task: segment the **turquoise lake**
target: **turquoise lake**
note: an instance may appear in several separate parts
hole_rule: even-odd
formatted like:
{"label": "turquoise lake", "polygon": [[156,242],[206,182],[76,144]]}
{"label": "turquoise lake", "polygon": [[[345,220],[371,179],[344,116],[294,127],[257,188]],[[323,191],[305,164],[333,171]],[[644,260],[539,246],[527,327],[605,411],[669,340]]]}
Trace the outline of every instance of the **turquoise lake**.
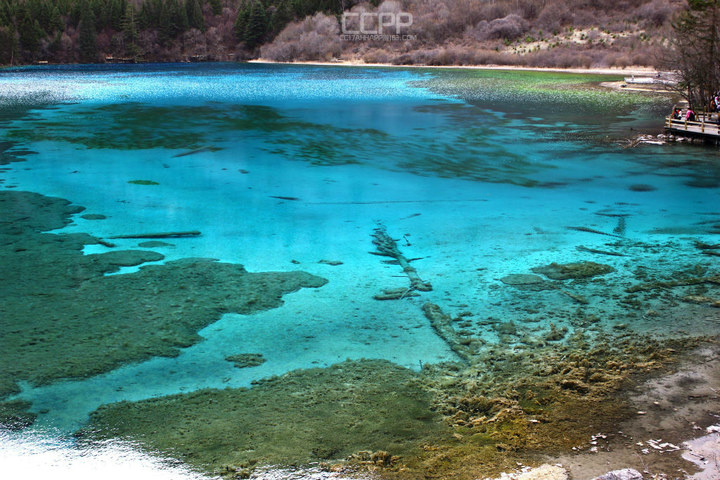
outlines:
{"label": "turquoise lake", "polygon": [[[639,133],[659,134],[672,97],[612,90],[600,84],[622,77],[538,72],[234,64],[31,67],[0,70],[0,189],[8,196],[24,191],[64,199],[85,210],[67,214],[67,225],[57,225],[46,235],[87,234],[104,242],[81,241],[85,256],[125,250],[151,251],[162,256],[118,262],[55,292],[5,287],[0,358],[3,401],[22,403],[33,424],[0,431],[0,439],[21,453],[36,441],[70,450],[98,407],[119,402],[136,402],[211,389],[254,389],[266,379],[308,369],[328,369],[344,362],[382,360],[412,376],[428,372],[428,366],[453,364],[479,371],[492,351],[543,356],[553,348],[571,348],[574,334],[586,335],[586,345],[605,345],[618,334],[665,342],[717,337],[720,327],[717,253],[720,240],[720,165],[716,148],[685,144],[627,146]],[[216,259],[218,264],[242,265],[247,272],[307,272],[307,278],[264,301],[274,279],[260,285],[241,309],[215,305],[199,293],[183,296],[184,282],[194,282],[192,266],[165,278],[161,266],[198,258]],[[20,210],[4,212],[4,264],[31,253],[23,276],[33,278],[33,265],[43,263],[43,276],[71,274],[51,271],[52,262],[66,266],[45,237],[35,248],[17,243],[28,215],[42,210],[7,196]],[[157,304],[146,309],[155,316],[207,315],[178,333],[176,324],[157,331],[136,305],[145,280],[131,280],[154,265]],[[412,270],[379,253],[372,240],[386,232]],[[326,453],[307,454],[312,461],[346,457],[357,445],[349,441]],[[601,270],[557,276],[541,268],[556,264]],[[145,347],[141,337],[123,338],[133,324],[146,325],[154,343]],[[96,287],[103,274],[127,278],[133,287]],[[451,318],[439,328],[423,308],[430,302]],[[121,328],[94,331],[97,317],[112,323],[114,314],[124,315]],[[252,462],[238,453],[235,462],[261,466],[266,457],[257,446]],[[412,272],[433,286],[429,292],[412,289]],[[224,289],[222,275],[216,273],[204,293]],[[70,330],[89,331],[80,344],[61,344],[81,335]],[[397,299],[376,299],[382,292],[400,292]],[[18,364],[14,351],[31,352]],[[165,438],[153,444],[165,454]],[[24,310],[30,297],[39,306]],[[291,456],[286,465],[305,463]],[[135,356],[122,356],[131,344]]]}

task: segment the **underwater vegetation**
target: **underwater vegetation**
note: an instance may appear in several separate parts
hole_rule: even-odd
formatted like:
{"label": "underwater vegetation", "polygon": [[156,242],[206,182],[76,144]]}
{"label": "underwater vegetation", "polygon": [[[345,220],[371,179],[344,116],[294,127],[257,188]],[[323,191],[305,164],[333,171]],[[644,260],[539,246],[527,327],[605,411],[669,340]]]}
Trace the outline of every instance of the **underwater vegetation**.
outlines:
{"label": "underwater vegetation", "polygon": [[[557,120],[567,125],[598,126],[614,124],[638,108],[658,108],[667,102],[667,98],[656,93],[649,95],[630,94],[598,87],[601,83],[623,80],[622,76],[507,70],[447,70],[437,69],[430,78],[416,82],[421,86],[446,95],[458,97],[469,103],[494,111],[506,113],[510,118],[522,118],[527,115],[541,119],[545,122]],[[554,105],[548,110],[547,105]]]}
{"label": "underwater vegetation", "polygon": [[76,434],[86,442],[118,437],[137,441],[151,451],[161,450],[203,471],[229,478],[247,478],[255,468],[265,465],[301,465],[319,461],[322,470],[352,472],[372,471],[384,478],[421,479],[426,477],[469,479],[493,475],[514,467],[516,462],[535,464],[545,455],[562,453],[576,447],[589,448],[588,441],[595,433],[612,430],[634,414],[621,391],[640,375],[659,371],[678,358],[677,351],[700,344],[695,340],[657,342],[622,334],[610,334],[607,345],[591,345],[580,332],[566,344],[553,343],[528,355],[499,346],[470,357],[471,364],[452,363],[426,366],[420,373],[378,360],[347,361],[324,369],[299,370],[258,382],[250,389],[205,390],[138,402],[123,402],[104,406],[92,414],[90,425]]}
{"label": "underwater vegetation", "polygon": [[[27,124],[17,123],[7,130],[8,137],[21,142],[56,141],[79,145],[93,149],[133,150],[158,148],[186,150],[175,157],[220,150],[225,141],[240,137],[252,141],[261,141],[270,153],[320,166],[368,164],[385,169],[407,171],[419,174],[530,186],[538,184],[530,176],[553,167],[548,164],[527,158],[491,140],[505,122],[497,118],[491,123],[479,125],[474,121],[462,124],[454,122],[445,129],[446,135],[419,131],[406,139],[377,129],[344,127],[340,124],[314,122],[299,119],[268,106],[222,104],[216,101],[196,106],[156,106],[137,103],[122,103],[91,107],[80,105],[70,106],[73,114],[59,117],[31,115]],[[437,108],[452,112],[465,109],[462,105],[449,104],[430,109],[427,113],[434,114]],[[385,152],[381,160],[377,155],[378,151]]]}
{"label": "underwater vegetation", "polygon": [[229,478],[246,478],[254,467],[264,465],[294,465],[345,458],[364,450],[393,452],[380,462],[388,467],[400,460],[397,456],[418,455],[420,444],[448,436],[450,432],[431,409],[432,395],[422,385],[416,373],[385,360],[345,361],[327,368],[296,371],[257,382],[251,389],[204,390],[185,395],[177,395],[141,402],[124,402],[105,406],[92,414],[90,425],[78,435],[86,441],[110,436],[133,439],[151,448],[169,452],[201,470],[224,474]]}
{"label": "underwater vegetation", "polygon": [[[380,115],[357,97],[350,103],[368,117],[343,122],[343,108],[320,116],[305,103],[276,107],[205,101],[189,104],[79,102],[19,116],[3,132],[13,140],[0,144],[0,163],[33,153],[14,142],[59,142],[37,145],[39,151],[81,150],[89,170],[95,159],[128,164],[118,181],[156,210],[155,193],[166,192],[176,171],[142,170],[134,157],[156,159],[137,150],[156,149],[167,162],[242,174],[251,193],[231,200],[270,199],[289,220],[325,220],[347,214],[348,231],[332,231],[331,247],[353,228],[361,232],[355,258],[339,247],[287,258],[285,265],[307,265],[334,279],[352,275],[363,295],[349,287],[328,308],[341,334],[361,332],[351,340],[371,347],[363,356],[386,356],[396,331],[414,329],[438,345],[447,363],[400,366],[387,360],[354,358],[325,368],[308,368],[253,382],[252,387],[187,391],[169,385],[177,395],[102,405],[75,438],[88,444],[121,437],[150,451],[175,457],[201,472],[242,479],[271,465],[313,467],[324,471],[375,475],[378,479],[477,479],[545,461],[547,455],[591,451],[595,435],[616,432],[637,415],[628,392],[647,379],[669,372],[696,347],[716,343],[720,280],[715,261],[720,245],[710,236],[719,233],[718,213],[704,213],[701,221],[682,211],[684,225],[651,224],[669,203],[651,203],[674,184],[658,177],[671,175],[706,191],[716,185],[706,153],[669,152],[652,147],[632,154],[611,143],[631,127],[640,129],[661,100],[587,88],[588,76],[507,72],[432,72],[415,85],[456,97],[382,106]],[[288,292],[323,286],[327,280],[304,272],[249,273],[240,265],[195,258],[159,263],[192,242],[208,241],[214,230],[170,231],[149,223],[131,234],[96,238],[87,234],[47,233],[67,225],[76,214],[86,220],[119,219],[118,210],[87,214],[67,201],[24,192],[0,192],[0,255],[3,260],[0,351],[9,361],[0,362],[0,425],[18,430],[31,426],[41,406],[14,399],[19,389],[90,377],[157,356],[172,356],[201,341],[198,331],[228,312],[247,314],[278,307]],[[384,201],[414,191],[413,177],[397,175],[406,183],[373,183],[374,201],[356,211],[355,199],[368,193],[359,178],[338,199],[354,206],[335,207],[332,189],[321,189],[329,201],[318,209],[309,190],[286,188],[275,165],[322,173],[322,185],[346,186],[334,178],[372,168],[454,179],[449,182],[422,178],[417,185],[450,185],[475,203],[466,210],[424,198],[454,196],[440,188],[404,210]],[[275,366],[270,349],[232,338],[215,364],[247,379]],[[388,330],[373,327],[362,318],[366,306],[390,325]],[[115,251],[111,238],[133,239],[142,250]],[[320,166],[360,165],[369,168],[306,169],[285,159]],[[300,307],[297,312],[304,333],[317,322]],[[111,249],[108,253],[83,255],[85,247],[98,244]],[[273,179],[273,189],[257,193],[263,173]],[[377,276],[350,270],[360,258]],[[309,334],[307,347],[330,344]],[[108,275],[131,265],[142,266],[137,272]],[[679,455],[669,452],[673,469],[681,465]],[[713,206],[698,194],[698,210]],[[586,213],[571,216],[574,202]],[[528,208],[526,218],[508,210]],[[350,302],[366,302],[357,314]],[[236,181],[217,171],[219,182]],[[291,343],[301,337],[282,330]],[[548,188],[540,192],[513,186]],[[594,162],[593,178],[584,169]],[[266,240],[249,233],[250,242]]]}
{"label": "underwater vegetation", "polygon": [[[249,477],[256,469],[268,465],[305,465],[316,462],[321,470],[351,474],[371,472],[379,478],[398,479],[443,478],[465,480],[495,476],[518,465],[539,465],[549,456],[590,451],[599,432],[616,432],[637,415],[627,393],[646,378],[672,370],[685,355],[701,345],[718,343],[715,335],[677,330],[674,335],[652,335],[643,330],[645,324],[681,323],[679,312],[691,319],[701,316],[720,292],[720,279],[701,263],[664,274],[662,266],[653,272],[638,264],[635,273],[620,272],[611,265],[586,260],[567,263],[552,263],[530,269],[536,274],[510,274],[498,280],[497,297],[518,306],[505,321],[472,313],[472,305],[455,314],[427,301],[418,311],[457,356],[459,361],[425,365],[417,372],[380,360],[351,360],[323,369],[298,370],[255,383],[251,389],[206,390],[138,402],[124,402],[103,406],[92,414],[90,425],[78,433],[79,438],[90,443],[118,436],[140,442],[148,449],[164,451],[202,471],[233,479]],[[625,262],[624,257],[679,248],[676,244],[652,245],[623,238],[605,246],[612,254],[600,249],[580,249],[581,255],[595,254]],[[408,262],[383,225],[370,236],[378,254],[392,263]],[[543,294],[558,290],[572,301],[553,305],[552,312],[543,307]],[[686,468],[678,452],[663,453],[663,469]],[[489,327],[497,332],[498,342],[489,342],[481,332]],[[254,363],[256,355],[244,354],[226,360]],[[715,251],[716,244],[698,243],[691,245],[703,251]],[[606,302],[621,305],[621,313],[604,311]],[[618,284],[626,286],[620,295],[607,295]],[[412,268],[408,279],[426,285]],[[396,295],[394,301],[413,301],[410,295]],[[700,288],[706,296],[688,295]]]}
{"label": "underwater vegetation", "polygon": [[163,259],[163,255],[147,250],[112,251],[101,254],[83,255],[82,248],[100,240],[85,234],[55,234],[42,232],[66,226],[72,216],[84,209],[65,200],[32,193],[1,191],[0,199],[0,254],[4,268],[0,294],[4,300],[0,306],[0,351],[13,362],[3,361],[0,365],[0,400],[19,391],[18,382],[23,381],[38,385],[69,378],[81,378],[106,372],[127,363],[140,361],[156,356],[175,356],[179,350],[200,340],[196,332],[228,312],[247,313],[276,307],[281,304],[283,295],[305,287],[321,287],[327,280],[302,272],[276,273],[249,273],[240,265],[217,262],[211,259],[189,259],[145,266],[136,273],[104,276],[124,266],[138,265]]}

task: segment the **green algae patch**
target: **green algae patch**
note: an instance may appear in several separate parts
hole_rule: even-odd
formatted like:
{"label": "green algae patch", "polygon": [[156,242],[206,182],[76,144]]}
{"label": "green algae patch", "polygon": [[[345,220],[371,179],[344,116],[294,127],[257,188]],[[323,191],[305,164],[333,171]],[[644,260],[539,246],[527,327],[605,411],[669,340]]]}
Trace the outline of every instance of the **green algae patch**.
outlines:
{"label": "green algae patch", "polygon": [[327,280],[302,272],[276,273],[249,273],[240,265],[221,263],[207,259],[184,259],[161,265],[146,265],[135,273],[105,276],[124,267],[164,259],[160,253],[140,250],[112,251],[104,254],[82,255],[84,245],[97,243],[97,238],[84,234],[50,234],[41,232],[62,227],[70,222],[70,215],[83,210],[65,200],[24,192],[0,192],[0,217],[7,220],[0,223],[0,257],[3,263],[3,280],[0,284],[0,330],[0,399],[18,392],[17,382],[26,381],[35,386],[69,378],[81,378],[106,372],[127,363],[145,360],[154,356],[175,356],[180,349],[201,340],[196,332],[229,312],[246,314],[282,305],[282,295],[302,288],[323,286]]}
{"label": "green algae patch", "polygon": [[131,180],[127,182],[130,184],[141,185],[150,186],[159,185],[159,183],[151,180]]}
{"label": "green algae patch", "polygon": [[700,345],[708,339],[655,340],[639,335],[607,335],[605,344],[590,345],[576,334],[567,344],[554,344],[528,352],[518,352],[499,346],[490,348],[475,357],[473,365],[462,369],[456,364],[429,365],[422,371],[426,386],[435,393],[436,409],[453,429],[453,442],[438,441],[427,444],[419,456],[405,460],[406,472],[415,472],[412,476],[384,475],[393,478],[441,478],[466,480],[498,476],[501,471],[514,470],[518,462],[524,465],[540,465],[550,456],[590,450],[592,437],[600,432],[615,432],[626,421],[637,416],[626,393],[634,385],[651,375],[656,375],[672,367],[679,359],[678,351],[687,351]]}
{"label": "green algae patch", "polygon": [[139,442],[147,448],[167,452],[204,471],[235,474],[256,465],[292,465],[365,456],[361,452],[388,452],[375,457],[388,464],[419,453],[421,444],[450,436],[448,429],[431,409],[433,396],[422,387],[417,373],[382,360],[345,361],[330,368],[301,370],[262,381],[250,389],[207,390],[138,402],[125,402],[104,406],[92,414],[90,426],[83,432],[88,439],[129,438]]}
{"label": "green algae patch", "polygon": [[36,418],[36,414],[27,411],[30,407],[30,402],[19,400],[14,400],[12,401],[0,402],[0,425],[9,430],[21,430],[33,424]]}
{"label": "green algae patch", "polygon": [[653,341],[640,336],[614,335],[606,345],[592,346],[576,339],[566,344],[552,344],[529,355],[497,347],[485,350],[468,368],[455,363],[427,365],[418,374],[383,360],[348,361],[323,369],[301,370],[258,382],[252,389],[207,390],[140,401],[104,405],[92,414],[89,425],[77,435],[88,442],[120,437],[137,442],[148,450],[165,452],[202,471],[228,478],[247,478],[256,468],[268,465],[307,465],[318,461],[322,470],[347,473],[372,473],[374,478],[404,480],[434,478],[465,480],[498,476],[502,471],[514,470],[518,464],[539,466],[549,455],[588,450],[593,434],[616,431],[623,422],[637,415],[623,392],[640,379],[660,372],[677,360],[677,351],[699,345],[703,340]]}
{"label": "green algae patch", "polygon": [[259,353],[246,353],[242,354],[231,355],[226,357],[225,356],[225,360],[233,363],[233,366],[237,368],[246,368],[253,367],[261,365],[266,361],[263,355]]}

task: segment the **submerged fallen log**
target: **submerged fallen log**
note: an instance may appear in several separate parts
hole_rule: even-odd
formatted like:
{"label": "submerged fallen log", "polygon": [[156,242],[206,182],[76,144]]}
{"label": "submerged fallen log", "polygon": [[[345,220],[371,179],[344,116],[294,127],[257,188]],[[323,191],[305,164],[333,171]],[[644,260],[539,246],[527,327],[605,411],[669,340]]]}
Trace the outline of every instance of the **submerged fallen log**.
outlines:
{"label": "submerged fallen log", "polygon": [[585,297],[573,293],[556,286],[553,285],[554,289],[558,290],[561,293],[569,297],[578,303],[583,304],[588,304],[589,302]]}
{"label": "submerged fallen log", "polygon": [[596,254],[612,256],[624,256],[626,255],[618,252],[608,251],[590,248],[581,245],[576,247],[577,250],[580,251]]}
{"label": "submerged fallen log", "polygon": [[566,229],[577,231],[602,235],[620,238],[622,238],[622,235],[615,234],[613,233],[609,233],[594,229],[588,227],[576,226],[567,226]]}
{"label": "submerged fallen log", "polygon": [[466,363],[471,364],[473,356],[470,348],[462,343],[463,338],[458,335],[452,325],[452,318],[448,315],[444,313],[438,305],[428,302],[423,305],[422,309],[426,317],[430,322],[431,326],[441,339],[442,338],[453,352]]}
{"label": "submerged fallen log", "polygon": [[181,231],[179,232],[172,232],[150,233],[137,234],[123,235],[113,236],[107,238],[114,239],[148,239],[167,238],[188,237],[193,236],[197,236],[201,235],[201,231]]}
{"label": "submerged fallen log", "polygon": [[383,293],[372,296],[375,300],[398,300],[407,297],[415,297],[420,295],[409,287],[407,288],[389,289],[383,290]]}
{"label": "submerged fallen log", "polygon": [[217,147],[202,147],[197,149],[173,155],[173,158],[177,158],[205,152],[211,152],[219,150],[219,148]]}
{"label": "submerged fallen log", "polygon": [[[370,253],[375,255],[389,257],[393,259],[390,263],[395,263],[399,265],[410,280],[410,286],[407,291],[421,291],[426,292],[432,290],[432,285],[428,282],[423,281],[419,276],[416,269],[410,265],[410,261],[400,251],[395,240],[388,235],[385,227],[381,225],[374,230],[373,237],[373,243],[378,251]],[[400,294],[399,298],[405,298],[408,294]]]}

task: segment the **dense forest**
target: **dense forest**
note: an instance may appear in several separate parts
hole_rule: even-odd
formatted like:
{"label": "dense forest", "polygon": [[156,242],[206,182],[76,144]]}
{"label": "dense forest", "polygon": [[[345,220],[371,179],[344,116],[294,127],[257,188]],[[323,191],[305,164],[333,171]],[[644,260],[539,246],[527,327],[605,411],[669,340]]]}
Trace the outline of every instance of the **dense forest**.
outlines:
{"label": "dense forest", "polygon": [[259,1],[231,0],[0,0],[0,64],[23,64],[45,61],[61,63],[77,62],[90,63],[108,60],[131,61],[155,61],[224,60],[250,57],[257,46],[274,37],[290,22],[318,12],[341,14],[344,2],[333,0],[269,0]]}
{"label": "dense forest", "polygon": [[[687,7],[684,0],[394,0],[364,2],[355,0],[0,0],[0,64],[58,63],[120,61],[191,61],[242,60],[260,57],[279,61],[341,59],[400,64],[485,64],[490,63],[569,67],[649,65],[660,63],[662,49],[667,43],[672,18]],[[413,20],[400,39],[375,38],[349,39],[341,34],[342,12],[360,13],[409,12]]]}

